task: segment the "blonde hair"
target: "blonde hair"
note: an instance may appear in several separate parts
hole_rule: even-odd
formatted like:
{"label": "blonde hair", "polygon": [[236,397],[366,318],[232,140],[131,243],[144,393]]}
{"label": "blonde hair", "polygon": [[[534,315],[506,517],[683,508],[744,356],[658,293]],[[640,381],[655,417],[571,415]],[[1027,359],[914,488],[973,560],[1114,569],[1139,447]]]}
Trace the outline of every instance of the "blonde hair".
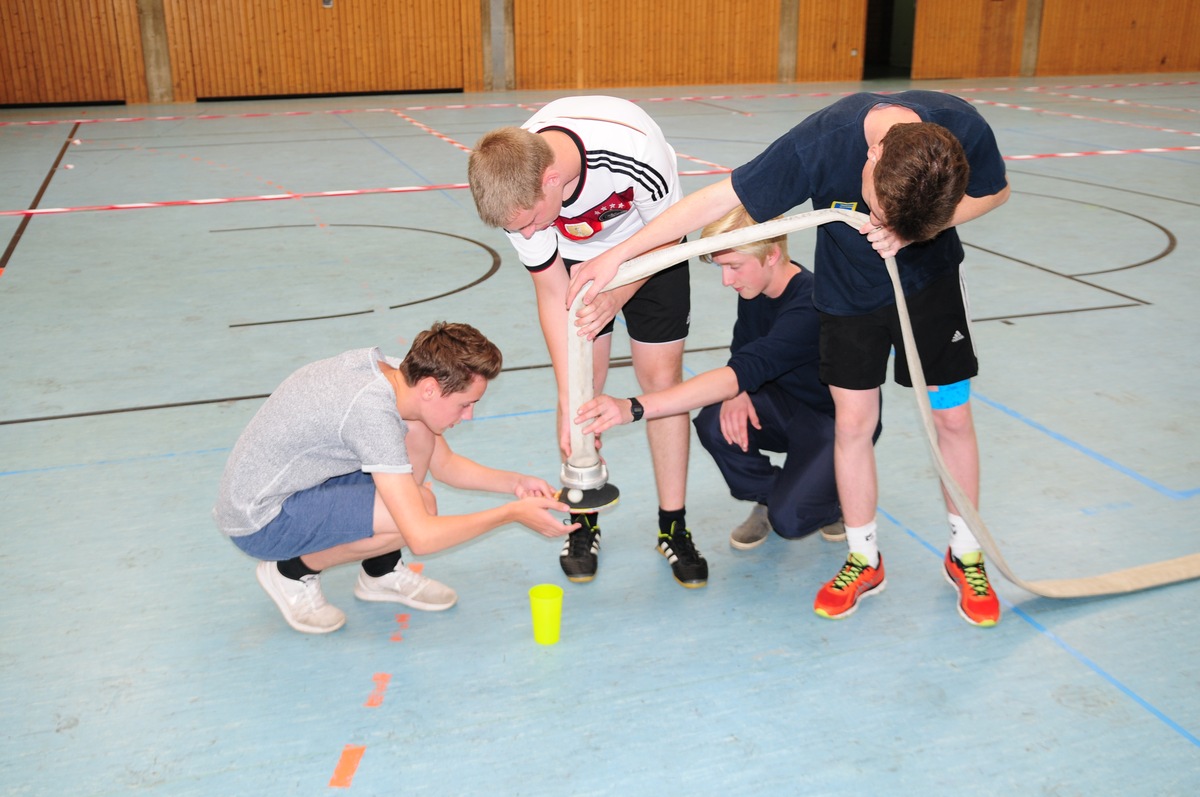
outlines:
{"label": "blonde hair", "polygon": [[[756,223],[743,206],[739,205],[722,217],[704,227],[700,237],[710,237],[723,233],[752,226]],[[738,252],[750,255],[762,263],[773,248],[778,247],[780,251],[782,262],[788,262],[787,234],[744,244],[730,248]],[[713,253],[699,256],[702,261],[712,263]]]}
{"label": "blonde hair", "polygon": [[481,221],[490,226],[503,228],[518,213],[532,208],[544,195],[542,184],[544,174],[553,162],[553,151],[542,136],[517,127],[502,127],[485,134],[477,143],[468,160],[468,181]]}

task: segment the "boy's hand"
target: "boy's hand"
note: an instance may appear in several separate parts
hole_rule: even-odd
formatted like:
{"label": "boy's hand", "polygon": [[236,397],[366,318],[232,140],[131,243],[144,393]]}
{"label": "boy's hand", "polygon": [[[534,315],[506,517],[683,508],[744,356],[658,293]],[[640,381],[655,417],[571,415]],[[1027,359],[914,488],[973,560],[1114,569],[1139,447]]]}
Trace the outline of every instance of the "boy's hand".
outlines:
{"label": "boy's hand", "polygon": [[737,396],[722,403],[719,416],[722,435],[727,443],[738,446],[743,452],[748,451],[749,441],[749,425],[761,431],[761,426],[752,402],[747,393],[743,392]]}
{"label": "boy's hand", "polygon": [[[558,416],[561,422],[559,431],[560,441],[560,451],[563,461],[568,460],[572,454],[570,421],[566,420],[566,412],[560,412]],[[601,449],[602,445],[601,435],[597,432],[594,436],[594,447],[597,452]]]}
{"label": "boy's hand", "polygon": [[589,340],[595,340],[596,336],[602,332],[606,325],[614,319],[620,308],[612,292],[598,294],[595,300],[580,307],[575,319],[574,323],[577,328],[577,334]]}
{"label": "boy's hand", "polygon": [[632,414],[629,410],[629,403],[627,399],[615,399],[610,396],[601,394],[592,399],[581,406],[578,411],[574,423],[579,424],[586,424],[582,431],[588,433],[598,434],[614,426],[632,422]]}
{"label": "boy's hand", "polygon": [[548,482],[537,477],[518,474],[518,479],[514,492],[517,498],[536,497],[552,498],[556,496],[557,492]]}
{"label": "boy's hand", "polygon": [[552,515],[551,511],[570,513],[569,505],[550,498],[530,496],[511,503],[515,511],[515,520],[533,531],[548,537],[559,537],[579,528],[580,523],[569,523]]}
{"label": "boy's hand", "polygon": [[592,281],[592,285],[588,289],[584,295],[584,305],[591,304],[606,286],[615,278],[622,261],[616,259],[609,252],[605,252],[590,260],[574,266],[571,271],[571,276],[568,286],[566,301],[567,309],[571,307],[578,293],[587,282]]}
{"label": "boy's hand", "polygon": [[866,236],[872,247],[882,258],[895,257],[899,250],[909,243],[898,236],[888,227],[877,224],[872,220],[860,227],[858,232]]}

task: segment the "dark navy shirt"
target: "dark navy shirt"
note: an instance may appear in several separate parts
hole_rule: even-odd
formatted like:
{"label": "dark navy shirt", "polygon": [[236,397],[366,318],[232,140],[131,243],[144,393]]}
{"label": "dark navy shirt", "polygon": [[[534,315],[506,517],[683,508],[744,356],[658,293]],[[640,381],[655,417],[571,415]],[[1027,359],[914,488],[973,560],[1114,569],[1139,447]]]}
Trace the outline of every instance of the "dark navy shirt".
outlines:
{"label": "dark navy shirt", "polygon": [[[922,121],[940,124],[952,132],[962,144],[971,169],[966,194],[975,198],[996,194],[1006,186],[1005,167],[992,131],[980,114],[965,100],[939,92],[907,91],[894,94],[855,93],[805,118],[753,160],[732,172],[732,187],[753,219],[760,222],[772,219],[811,199],[814,209],[837,207],[868,213],[862,194],[862,171],[868,154],[863,122],[868,112],[878,104],[900,105],[916,112]],[[814,300],[817,309],[833,315],[862,315],[895,302],[884,261],[854,226],[832,221],[818,227],[814,266],[816,281]],[[906,295],[914,293],[962,262],[963,250],[956,229],[950,228],[930,241],[906,246],[897,254],[897,266]]]}
{"label": "dark navy shirt", "polygon": [[820,382],[818,375],[819,351],[819,316],[812,304],[813,274],[802,270],[792,278],[781,295],[774,299],[762,294],[750,300],[740,298],[728,365],[735,373],[740,391],[754,392],[767,383],[774,382],[790,396],[816,410],[833,417],[834,407],[828,388]]}

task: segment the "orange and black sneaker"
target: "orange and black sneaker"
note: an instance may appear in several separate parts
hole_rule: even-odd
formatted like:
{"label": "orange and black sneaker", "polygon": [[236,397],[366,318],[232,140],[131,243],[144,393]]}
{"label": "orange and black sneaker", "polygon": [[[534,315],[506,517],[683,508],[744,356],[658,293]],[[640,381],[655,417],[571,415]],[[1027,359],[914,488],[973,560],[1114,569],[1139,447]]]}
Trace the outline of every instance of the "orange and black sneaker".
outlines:
{"label": "orange and black sneaker", "polygon": [[977,626],[988,627],[996,625],[1000,619],[1001,611],[998,599],[990,584],[985,570],[983,553],[979,551],[967,554],[960,558],[955,557],[948,549],[944,562],[944,571],[946,579],[959,592],[958,612],[967,622]]}
{"label": "orange and black sneaker", "polygon": [[837,575],[820,589],[815,599],[814,608],[815,613],[828,619],[841,619],[850,615],[855,611],[861,598],[882,592],[886,586],[885,572],[881,554],[877,567],[871,567],[864,555],[851,551],[845,563]]}

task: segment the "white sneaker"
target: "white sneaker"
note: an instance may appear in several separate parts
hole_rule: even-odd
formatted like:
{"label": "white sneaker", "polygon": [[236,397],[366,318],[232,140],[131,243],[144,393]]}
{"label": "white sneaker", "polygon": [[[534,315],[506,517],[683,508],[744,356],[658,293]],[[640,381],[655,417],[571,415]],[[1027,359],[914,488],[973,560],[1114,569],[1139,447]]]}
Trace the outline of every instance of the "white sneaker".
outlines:
{"label": "white sneaker", "polygon": [[393,571],[378,578],[370,576],[360,567],[358,580],[354,590],[355,596],[364,601],[400,603],[419,610],[438,611],[448,609],[457,602],[457,594],[453,589],[441,583],[413,571],[400,562]]}
{"label": "white sneaker", "polygon": [[257,565],[256,576],[263,589],[278,607],[287,623],[294,629],[303,633],[320,634],[333,632],[344,625],[346,618],[342,611],[327,603],[321,589],[319,575],[308,575],[297,581],[281,575],[275,562],[263,561]]}

